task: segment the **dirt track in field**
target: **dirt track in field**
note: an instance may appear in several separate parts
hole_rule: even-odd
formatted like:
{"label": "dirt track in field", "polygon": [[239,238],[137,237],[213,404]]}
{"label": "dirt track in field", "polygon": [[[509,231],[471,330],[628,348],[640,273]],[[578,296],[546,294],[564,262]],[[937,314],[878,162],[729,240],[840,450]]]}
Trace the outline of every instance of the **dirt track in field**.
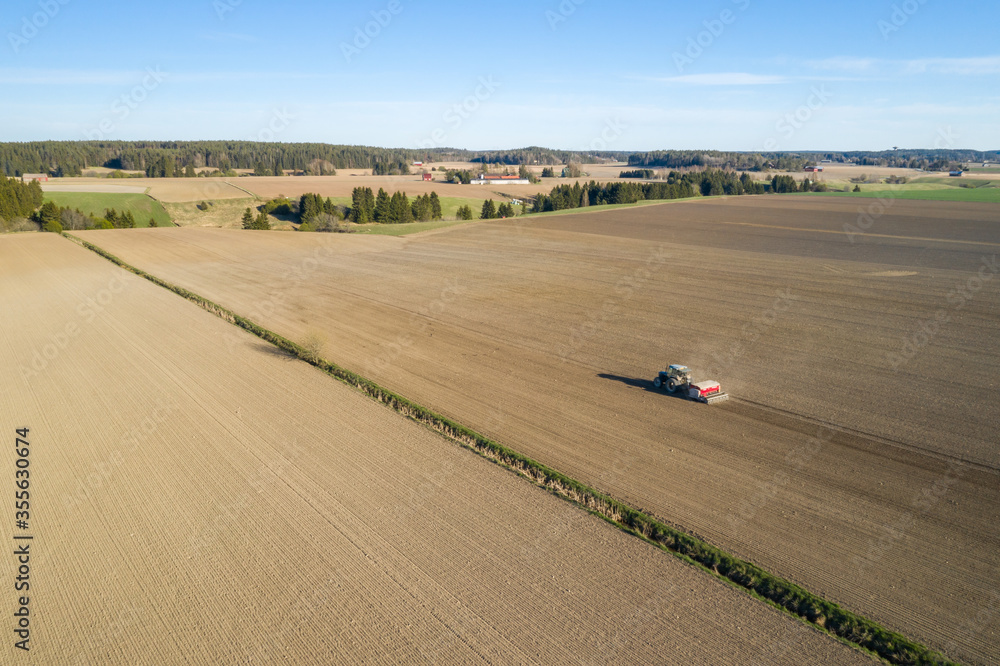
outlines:
{"label": "dirt track in field", "polygon": [[[866,663],[866,658],[435,435],[183,300],[52,234],[0,238],[0,371],[7,381],[0,403],[9,444],[15,427],[31,427],[31,651],[32,663],[451,663],[660,662],[733,663]],[[14,557],[0,557],[0,577],[14,580]],[[21,660],[8,637],[0,653],[5,664]],[[13,446],[4,446],[0,458],[3,470],[14,470]],[[4,521],[4,543],[12,544],[11,521]],[[3,601],[12,613],[14,590]]]}
{"label": "dirt track in field", "polygon": [[[897,201],[852,243],[841,227],[857,222],[857,203],[782,197],[690,202],[647,208],[529,219],[526,223],[476,224],[409,238],[363,238],[196,230],[87,233],[84,237],[148,271],[203,295],[300,342],[311,333],[326,336],[324,355],[553,467],[679,525],[814,591],[968,662],[988,663],[1000,660],[1000,504],[997,385],[1000,367],[997,338],[1000,279],[991,280],[959,309],[948,300],[949,292],[975,275],[1000,238],[995,207]],[[702,379],[710,372],[735,399],[707,408],[653,390],[650,380],[665,362],[687,362]],[[949,320],[894,369],[891,359],[942,308]]]}

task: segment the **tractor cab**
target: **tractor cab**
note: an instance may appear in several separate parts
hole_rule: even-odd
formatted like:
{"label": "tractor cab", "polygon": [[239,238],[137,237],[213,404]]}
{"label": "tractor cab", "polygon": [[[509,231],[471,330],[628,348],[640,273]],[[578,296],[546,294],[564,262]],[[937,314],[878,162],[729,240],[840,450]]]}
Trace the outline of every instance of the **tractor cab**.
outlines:
{"label": "tractor cab", "polygon": [[666,376],[670,378],[676,378],[681,383],[686,383],[690,382],[691,372],[687,366],[682,365],[672,364],[667,367],[666,372]]}

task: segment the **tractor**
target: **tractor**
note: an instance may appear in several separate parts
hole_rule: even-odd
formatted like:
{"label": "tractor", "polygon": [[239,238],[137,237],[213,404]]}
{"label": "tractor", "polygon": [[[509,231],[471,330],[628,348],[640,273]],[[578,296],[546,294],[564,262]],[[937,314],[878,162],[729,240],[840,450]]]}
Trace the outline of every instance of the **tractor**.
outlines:
{"label": "tractor", "polygon": [[682,396],[708,404],[728,400],[728,394],[722,391],[718,382],[712,381],[702,381],[695,383],[691,381],[691,370],[687,366],[671,364],[663,371],[659,372],[653,383],[656,388],[665,387],[669,393],[676,394],[679,390]]}

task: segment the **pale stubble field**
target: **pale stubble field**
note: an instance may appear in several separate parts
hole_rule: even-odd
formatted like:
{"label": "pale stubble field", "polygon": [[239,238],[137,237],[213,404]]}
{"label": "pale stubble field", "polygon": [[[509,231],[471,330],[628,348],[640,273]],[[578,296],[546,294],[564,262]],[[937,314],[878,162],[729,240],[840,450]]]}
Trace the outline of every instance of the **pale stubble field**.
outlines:
{"label": "pale stubble field", "polygon": [[[864,663],[867,658],[552,496],[164,290],[53,234],[0,237],[0,304],[3,312],[0,369],[9,384],[0,401],[11,442],[15,427],[29,426],[32,454],[31,660],[43,664],[122,663],[509,663],[513,662]],[[3,557],[0,576],[13,580],[15,559]],[[9,639],[3,646],[4,662],[22,660]],[[0,467],[14,470],[13,447],[4,447]],[[11,544],[11,523],[5,521],[5,542]]]}

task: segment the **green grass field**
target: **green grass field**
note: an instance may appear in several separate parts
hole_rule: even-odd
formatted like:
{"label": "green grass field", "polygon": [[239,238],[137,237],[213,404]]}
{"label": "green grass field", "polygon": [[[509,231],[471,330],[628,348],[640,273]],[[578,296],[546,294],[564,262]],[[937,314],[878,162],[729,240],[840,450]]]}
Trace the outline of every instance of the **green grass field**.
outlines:
{"label": "green grass field", "polygon": [[999,184],[997,181],[987,179],[964,177],[928,177],[917,179],[907,185],[933,184],[944,185],[950,187],[981,187]]}
{"label": "green grass field", "polygon": [[[167,203],[162,204],[177,226],[202,226],[228,228],[240,228],[242,216],[246,208],[250,207],[256,215],[256,206],[261,205],[261,201],[251,198],[243,199],[225,199],[207,201],[211,204],[205,212],[197,208],[198,202]],[[278,224],[277,220],[272,218],[272,224]]]}
{"label": "green grass field", "polygon": [[[695,197],[682,199],[644,201],[631,204],[618,204],[569,209],[524,215],[519,214],[510,220],[576,214],[597,213],[624,208],[630,208],[669,203],[689,202],[699,200],[723,198],[726,197]],[[444,220],[397,225],[368,225],[357,227],[357,233],[366,233],[378,235],[389,235],[396,236],[443,228],[465,223],[466,221],[447,219],[447,212]],[[459,203],[455,205],[455,209],[469,201],[464,199],[454,199]],[[482,203],[473,210],[477,222]],[[445,210],[444,199],[442,199],[442,209]]]}
{"label": "green grass field", "polygon": [[[463,224],[469,221],[456,219],[458,210],[462,205],[467,205],[472,209],[474,220],[478,220],[485,199],[470,199],[451,197],[440,197],[443,219],[426,222],[418,222],[403,224],[381,224],[363,225],[355,227],[357,233],[380,235],[398,236],[405,235]],[[351,199],[347,197],[331,197],[332,203],[341,206],[351,206]],[[493,200],[498,204],[505,200],[498,197]],[[515,206],[516,210],[520,211],[520,206]],[[414,197],[410,197],[411,203]]]}
{"label": "green grass field", "polygon": [[376,224],[355,226],[356,233],[379,235],[399,236],[437,229],[445,228],[471,222],[476,220],[469,221],[450,219],[439,220],[426,222],[419,222],[403,224]]}
{"label": "green grass field", "polygon": [[[458,209],[464,205],[468,205],[472,210],[475,218],[478,218],[482,208],[483,203],[487,198],[477,199],[470,199],[454,197],[440,197],[442,212],[444,220],[456,221]],[[331,201],[336,205],[350,207],[352,201],[350,197],[331,197]],[[497,205],[507,200],[500,197],[493,197],[494,201]],[[409,198],[412,203],[414,197],[411,195]],[[519,210],[519,206],[514,207]]]}
{"label": "green grass field", "polygon": [[85,214],[92,214],[98,218],[103,217],[105,209],[115,208],[118,212],[131,211],[136,221],[137,227],[147,227],[150,217],[156,220],[158,226],[174,226],[171,218],[161,203],[144,194],[136,194],[77,192],[45,192],[44,201],[51,201],[59,206],[78,209]]}
{"label": "green grass field", "polygon": [[941,189],[912,189],[907,186],[898,186],[894,189],[869,190],[858,193],[831,192],[813,193],[802,193],[797,196],[823,196],[869,198],[895,198],[907,200],[926,200],[962,202],[1000,203],[1000,188],[996,187],[972,188],[965,188],[953,187]]}

